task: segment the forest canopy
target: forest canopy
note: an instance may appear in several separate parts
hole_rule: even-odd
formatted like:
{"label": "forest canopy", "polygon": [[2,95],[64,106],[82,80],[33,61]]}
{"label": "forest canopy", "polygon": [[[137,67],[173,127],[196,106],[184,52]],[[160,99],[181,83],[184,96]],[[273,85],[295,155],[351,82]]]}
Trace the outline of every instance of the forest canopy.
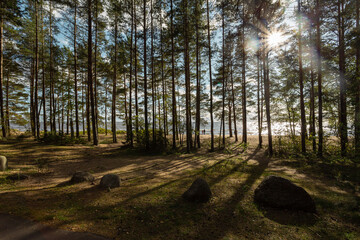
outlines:
{"label": "forest canopy", "polygon": [[225,137],[230,136],[246,144],[248,135],[257,135],[260,148],[266,135],[269,156],[273,154],[273,136],[287,136],[298,151],[316,153],[319,157],[331,149],[343,155],[354,156],[360,154],[360,51],[359,0],[319,1],[264,0],[223,1],[195,0],[127,0],[123,1],[107,0],[1,0],[0,65],[0,104],[2,135],[4,139],[13,133],[13,129],[28,130],[38,141],[48,136],[70,135],[74,140],[86,135],[88,140],[97,146],[99,133],[113,133],[113,142],[117,142],[117,131],[126,131],[126,144],[141,146],[148,150],[154,146],[176,147],[185,142],[187,151],[201,146],[201,134],[209,134],[211,138],[209,149],[213,151],[218,143],[220,149],[226,145]]}

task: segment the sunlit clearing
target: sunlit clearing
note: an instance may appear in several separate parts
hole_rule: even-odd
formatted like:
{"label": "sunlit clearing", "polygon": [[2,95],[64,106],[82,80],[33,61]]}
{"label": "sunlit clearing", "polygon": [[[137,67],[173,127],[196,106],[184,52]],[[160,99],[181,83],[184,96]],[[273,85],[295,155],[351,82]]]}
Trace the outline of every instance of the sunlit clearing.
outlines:
{"label": "sunlit clearing", "polygon": [[271,33],[270,33],[267,38],[267,42],[270,48],[271,47],[277,47],[281,45],[286,39],[286,37],[280,32],[276,31]]}

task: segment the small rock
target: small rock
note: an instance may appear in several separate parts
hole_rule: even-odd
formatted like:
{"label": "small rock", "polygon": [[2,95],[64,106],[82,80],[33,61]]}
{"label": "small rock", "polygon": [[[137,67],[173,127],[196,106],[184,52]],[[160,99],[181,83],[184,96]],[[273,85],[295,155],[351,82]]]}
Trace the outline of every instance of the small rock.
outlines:
{"label": "small rock", "polygon": [[300,210],[305,212],[316,213],[316,207],[314,202],[310,195],[302,188],[296,185],[290,181],[284,178],[276,176],[269,176],[262,181],[260,185],[256,188],[254,198],[255,202],[268,207],[272,207],[282,209],[296,210]]}
{"label": "small rock", "polygon": [[107,174],[103,176],[100,182],[100,186],[104,188],[110,189],[113,188],[120,187],[120,183],[121,181],[119,176],[115,174]]}
{"label": "small rock", "polygon": [[4,156],[0,156],[0,171],[4,171],[7,170],[8,166],[7,158]]}
{"label": "small rock", "polygon": [[95,179],[93,175],[88,172],[85,172],[79,171],[75,173],[74,174],[71,179],[70,182],[74,184],[76,183],[87,182],[85,181],[89,182],[93,182]]}
{"label": "small rock", "polygon": [[192,184],[190,187],[182,196],[184,199],[190,202],[194,202],[205,203],[209,201],[212,195],[210,188],[208,184],[205,180],[201,178],[197,178]]}
{"label": "small rock", "polygon": [[6,179],[15,181],[18,180],[24,180],[29,178],[29,176],[23,174],[17,173],[10,175],[6,177]]}

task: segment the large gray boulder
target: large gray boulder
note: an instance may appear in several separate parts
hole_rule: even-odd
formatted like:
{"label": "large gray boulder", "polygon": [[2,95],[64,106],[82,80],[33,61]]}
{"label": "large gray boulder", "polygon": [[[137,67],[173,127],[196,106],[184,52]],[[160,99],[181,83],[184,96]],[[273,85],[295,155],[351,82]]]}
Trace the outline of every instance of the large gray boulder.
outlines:
{"label": "large gray boulder", "polygon": [[315,213],[316,211],[316,207],[314,202],[310,195],[302,188],[296,185],[290,181],[284,178],[276,176],[269,176],[262,181],[260,185],[256,188],[254,198],[255,202],[266,207],[270,207],[282,209],[294,210],[298,210],[306,212]]}
{"label": "large gray boulder", "polygon": [[119,176],[115,174],[107,174],[103,176],[100,182],[100,186],[104,188],[115,188],[120,187],[120,184],[121,180]]}
{"label": "large gray boulder", "polygon": [[6,171],[6,170],[8,166],[7,160],[5,156],[0,156],[0,171]]}
{"label": "large gray boulder", "polygon": [[197,178],[192,184],[189,189],[185,192],[183,193],[182,197],[187,201],[192,202],[205,203],[209,201],[212,195],[210,188],[208,184],[205,180],[201,178]]}
{"label": "large gray boulder", "polygon": [[7,170],[8,166],[7,158],[4,156],[0,156],[0,171],[4,171]]}
{"label": "large gray boulder", "polygon": [[93,175],[88,172],[77,171],[79,172],[75,172],[70,181],[70,183],[74,184],[84,182],[93,182],[95,179]]}

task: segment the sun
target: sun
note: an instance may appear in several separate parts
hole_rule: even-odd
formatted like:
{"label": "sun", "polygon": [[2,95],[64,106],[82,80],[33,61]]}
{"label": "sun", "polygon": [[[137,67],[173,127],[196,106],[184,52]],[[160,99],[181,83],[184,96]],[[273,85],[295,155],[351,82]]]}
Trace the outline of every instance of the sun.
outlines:
{"label": "sun", "polygon": [[268,46],[271,47],[271,48],[280,46],[286,39],[286,38],[282,33],[278,31],[274,31],[269,34],[266,39],[267,39]]}

